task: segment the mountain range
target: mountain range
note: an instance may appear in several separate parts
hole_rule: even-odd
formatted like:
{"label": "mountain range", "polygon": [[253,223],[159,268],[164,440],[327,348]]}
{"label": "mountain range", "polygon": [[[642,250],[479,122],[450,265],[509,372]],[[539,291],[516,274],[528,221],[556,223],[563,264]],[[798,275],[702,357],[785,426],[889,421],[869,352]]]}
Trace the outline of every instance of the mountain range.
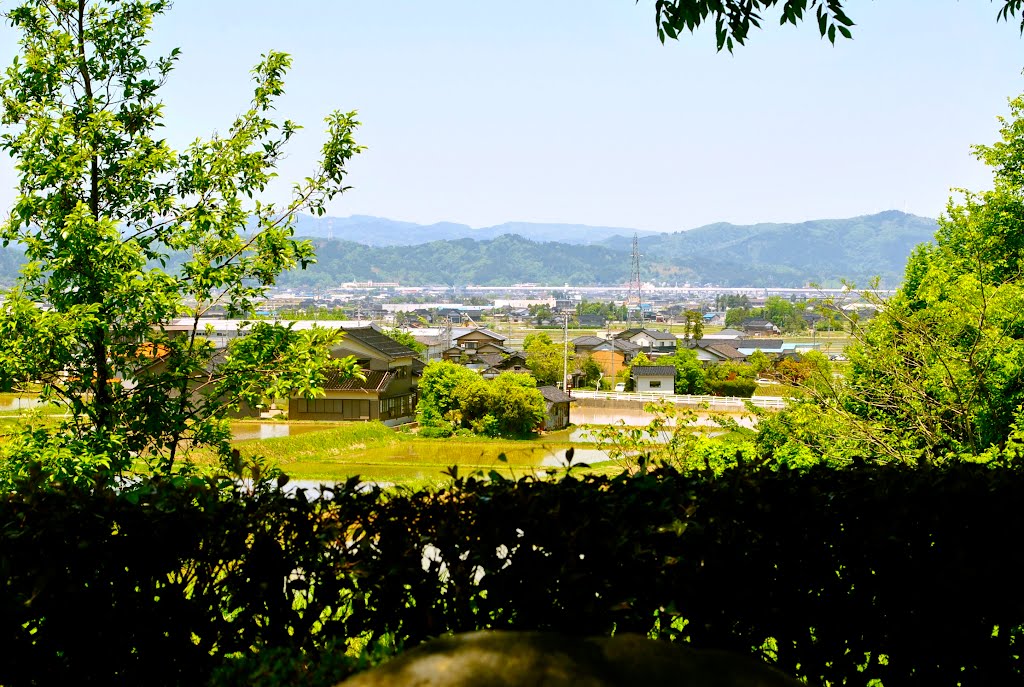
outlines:
{"label": "mountain range", "polygon": [[[319,262],[306,270],[285,273],[278,282],[284,286],[328,288],[349,281],[396,281],[404,285],[509,285],[526,282],[548,285],[621,285],[629,280],[633,234],[638,235],[642,280],[655,283],[733,286],[798,287],[811,283],[837,287],[843,279],[865,287],[873,277],[880,277],[882,287],[894,287],[902,281],[905,263],[915,245],[931,240],[937,227],[935,220],[895,211],[844,219],[815,220],[801,223],[741,225],[719,223],[673,233],[642,232],[624,228],[563,224],[511,223],[477,229],[449,222],[425,225],[367,216],[340,218],[299,218],[296,234],[314,239]],[[0,250],[0,282],[10,283],[16,276],[21,254],[13,247]],[[179,262],[172,254],[168,268]]]}
{"label": "mountain range", "polygon": [[301,214],[297,220],[296,233],[303,236],[355,242],[371,246],[418,245],[440,240],[454,240],[468,238],[476,240],[489,240],[505,235],[517,235],[534,241],[549,241],[553,239],[566,243],[588,245],[618,236],[632,236],[635,232],[642,236],[653,235],[657,232],[618,227],[593,226],[576,224],[512,222],[487,227],[475,228],[460,223],[442,222],[426,225],[366,215],[355,215],[347,217],[316,217]]}
{"label": "mountain range", "polygon": [[[316,239],[319,264],[305,272],[293,272],[283,278],[283,284],[328,286],[346,281],[397,281],[403,284],[504,285],[526,282],[554,285],[569,284],[617,285],[629,280],[633,230],[575,225],[507,224],[482,230],[451,224],[399,227],[397,223],[379,218],[344,218],[365,231],[358,242],[338,239],[336,219],[334,240]],[[639,238],[642,279],[658,283],[715,284],[725,286],[803,286],[811,282],[824,286],[838,286],[843,279],[862,285],[879,276],[882,286],[894,287],[901,281],[906,260],[915,245],[931,240],[937,227],[935,220],[892,210],[854,218],[739,226],[724,222],[673,233],[646,233]],[[493,239],[482,239],[477,232],[496,232],[501,227],[529,227],[531,236],[508,232]],[[440,225],[452,232],[452,239],[423,241],[424,235]],[[373,225],[378,223],[391,245],[374,245]],[[456,227],[464,227],[457,239]]]}

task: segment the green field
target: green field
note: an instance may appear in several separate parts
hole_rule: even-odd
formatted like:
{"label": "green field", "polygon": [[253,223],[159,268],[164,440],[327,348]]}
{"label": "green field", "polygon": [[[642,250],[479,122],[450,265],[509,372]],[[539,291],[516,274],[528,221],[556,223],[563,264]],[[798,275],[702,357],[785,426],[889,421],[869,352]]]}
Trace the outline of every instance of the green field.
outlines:
{"label": "green field", "polygon": [[[421,438],[410,432],[395,431],[379,423],[337,423],[315,431],[306,431],[294,436],[236,441],[234,445],[245,455],[262,454],[293,479],[336,481],[356,475],[370,481],[411,485],[441,483],[451,478],[443,474],[455,465],[460,476],[478,472],[486,476],[493,469],[507,477],[519,477],[545,470],[541,465],[544,460],[560,456],[571,446],[585,448],[591,445],[571,441],[568,430],[531,439],[519,440],[492,439],[481,437]],[[597,466],[610,469],[615,466]]]}

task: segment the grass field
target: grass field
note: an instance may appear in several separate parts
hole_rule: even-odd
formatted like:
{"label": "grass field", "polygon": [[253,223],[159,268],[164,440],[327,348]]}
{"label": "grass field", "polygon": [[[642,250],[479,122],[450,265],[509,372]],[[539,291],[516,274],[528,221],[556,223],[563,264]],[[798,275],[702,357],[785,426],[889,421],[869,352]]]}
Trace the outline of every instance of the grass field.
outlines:
{"label": "grass field", "polygon": [[532,439],[518,440],[491,439],[482,437],[453,437],[445,439],[422,438],[407,432],[397,432],[379,423],[339,423],[319,431],[311,431],[288,437],[238,441],[233,445],[245,455],[263,454],[293,479],[337,481],[356,475],[370,481],[418,486],[443,482],[450,479],[442,473],[456,465],[461,476],[479,472],[485,475],[494,469],[507,477],[519,477],[537,472],[546,458],[559,455],[571,446],[589,446],[571,441],[568,430]]}

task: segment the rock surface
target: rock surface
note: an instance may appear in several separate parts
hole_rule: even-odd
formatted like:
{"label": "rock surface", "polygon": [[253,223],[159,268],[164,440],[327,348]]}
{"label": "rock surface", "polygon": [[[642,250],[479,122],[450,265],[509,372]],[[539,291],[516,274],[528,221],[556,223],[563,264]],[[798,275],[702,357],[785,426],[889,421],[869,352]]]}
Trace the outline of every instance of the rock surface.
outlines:
{"label": "rock surface", "polygon": [[801,683],[755,659],[721,651],[693,649],[685,645],[653,640],[636,635],[622,635],[614,637],[577,638],[545,633],[487,631],[440,638],[419,646],[376,668],[357,675],[341,684],[348,687],[677,687],[803,687]]}

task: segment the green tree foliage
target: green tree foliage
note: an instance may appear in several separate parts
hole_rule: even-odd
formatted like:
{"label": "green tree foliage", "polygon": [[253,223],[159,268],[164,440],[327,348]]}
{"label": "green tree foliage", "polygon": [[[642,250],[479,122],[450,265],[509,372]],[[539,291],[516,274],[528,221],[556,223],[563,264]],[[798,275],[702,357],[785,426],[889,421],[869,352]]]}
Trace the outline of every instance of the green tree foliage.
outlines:
{"label": "green tree foliage", "polygon": [[[695,32],[702,24],[714,23],[717,49],[732,52],[736,45],[744,45],[749,37],[750,30],[760,28],[768,10],[778,9],[778,23],[796,25],[806,18],[815,25],[821,36],[834,44],[837,35],[851,39],[854,22],[847,16],[843,7],[845,0],[655,0],[657,34],[663,44],[667,38],[676,39],[685,31]],[[1022,8],[1022,0],[1003,0],[1003,5],[997,14],[998,19],[1009,21]],[[1024,20],[1020,26],[1024,32]]]}
{"label": "green tree foliage", "polygon": [[417,406],[417,416],[420,423],[427,426],[436,426],[445,422],[452,411],[460,411],[460,400],[457,394],[461,386],[472,387],[479,381],[483,381],[478,373],[451,361],[434,361],[425,366],[419,385],[419,400]]}
{"label": "green tree foliage", "polygon": [[688,341],[691,340],[700,340],[703,336],[703,332],[704,322],[702,313],[695,310],[688,310],[683,313],[684,325],[684,339]]}
{"label": "green tree foliage", "polygon": [[545,418],[545,402],[532,377],[523,373],[507,372],[490,381],[484,379],[476,372],[450,361],[434,361],[426,366],[419,385],[420,397],[417,408],[418,421],[425,427],[432,430],[428,434],[447,434],[463,428],[487,435],[521,435],[536,431]]}
{"label": "green tree foliage", "polygon": [[726,313],[725,320],[725,325],[728,327],[736,327],[742,324],[742,322],[752,316],[752,311],[748,309],[738,307],[729,309]]}
{"label": "green tree foliage", "polygon": [[541,425],[546,415],[546,406],[542,395],[536,388],[536,383],[529,375],[513,372],[504,372],[491,382],[492,406],[492,413],[496,418],[499,432],[508,435],[520,435],[532,433]]}
{"label": "green tree foliage", "polygon": [[773,323],[783,331],[789,333],[797,333],[806,329],[806,322],[802,316],[804,309],[790,301],[779,296],[770,296],[767,300],[764,308],[759,316]]}
{"label": "green tree foliage", "polygon": [[740,397],[751,397],[756,389],[755,370],[751,364],[731,361],[727,361],[713,365],[707,369],[707,386],[712,394],[721,396]]}
{"label": "green tree foliage", "polygon": [[543,304],[538,305],[530,305],[528,311],[538,325],[547,321],[553,320],[555,316],[550,306]]}
{"label": "green tree foliage", "polygon": [[759,349],[756,349],[751,355],[747,356],[747,363],[751,365],[756,375],[760,375],[771,368],[771,361],[765,353]]}
{"label": "green tree foliage", "polygon": [[[524,349],[527,365],[538,383],[542,385],[555,385],[561,382],[565,365],[565,343],[555,343],[547,333],[542,332],[528,334],[524,339]],[[568,343],[568,355],[571,362],[574,358],[575,352],[573,344]]]}
{"label": "green tree foliage", "polygon": [[634,391],[634,382],[632,372],[633,368],[639,366],[647,366],[652,364],[650,359],[643,351],[639,351],[619,375],[625,380],[626,386],[625,391]]}
{"label": "green tree foliage", "polygon": [[[147,35],[154,19],[170,6],[166,1],[27,0],[7,10],[4,16],[20,34],[20,52],[0,82],[3,115],[0,147],[17,161],[18,197],[0,232],[4,244],[16,243],[24,248],[26,264],[0,310],[0,376],[19,384],[33,379],[44,383],[44,397],[67,403],[73,416],[53,431],[34,431],[13,444],[30,452],[93,455],[109,474],[127,467],[137,455],[170,470],[181,447],[210,443],[226,454],[226,433],[220,420],[228,408],[269,394],[316,393],[332,337],[321,331],[295,332],[265,323],[253,325],[251,342],[234,346],[224,355],[206,340],[198,319],[217,305],[244,318],[282,271],[314,262],[312,245],[292,238],[294,214],[307,209],[321,214],[327,201],[344,190],[345,163],[361,149],[353,142],[354,115],[335,113],[328,118],[328,138],[318,170],[295,188],[292,200],[283,206],[258,201],[297,126],[270,118],[291,60],[283,53],[267,53],[253,71],[254,99],[222,133],[174,152],[164,139],[159,88],[170,75],[178,51],[157,58],[149,55]],[[169,330],[163,326],[179,316],[192,323],[185,332]],[[179,256],[176,269],[162,269],[171,254]],[[355,371],[353,360],[345,362],[348,374]]]}
{"label": "green tree foliage", "polygon": [[807,433],[833,431],[833,436],[815,438],[807,443],[832,447],[825,455],[930,463],[953,456],[998,457],[1011,449],[1022,425],[1024,354],[1024,242],[1020,219],[1024,211],[1024,97],[1010,102],[1010,117],[1001,120],[1001,140],[991,146],[975,146],[975,155],[993,169],[993,190],[978,193],[964,192],[961,201],[950,200],[934,244],[921,246],[908,262],[904,284],[894,297],[879,305],[879,314],[866,325],[854,325],[855,344],[845,349],[850,362],[844,384],[819,377],[813,393],[818,414],[834,416],[821,423],[809,412]]}
{"label": "green tree foliage", "polygon": [[415,351],[420,357],[426,352],[428,347],[424,344],[416,340],[410,332],[396,328],[382,330],[384,334],[395,341],[404,345]]}
{"label": "green tree foliage", "polygon": [[581,372],[583,377],[583,384],[589,387],[596,386],[603,373],[601,366],[594,359],[590,353],[576,354],[574,362],[575,368]]}
{"label": "green tree foliage", "polygon": [[675,383],[675,393],[680,394],[699,395],[708,393],[707,377],[704,367],[698,359],[695,351],[680,344],[673,355],[659,359],[659,363],[670,364],[676,368]]}
{"label": "green tree foliage", "polygon": [[577,306],[576,311],[578,315],[599,315],[604,317],[608,320],[617,320],[622,321],[626,319],[628,315],[627,309],[625,305],[617,305],[613,302],[609,301],[590,301],[582,300]]}

